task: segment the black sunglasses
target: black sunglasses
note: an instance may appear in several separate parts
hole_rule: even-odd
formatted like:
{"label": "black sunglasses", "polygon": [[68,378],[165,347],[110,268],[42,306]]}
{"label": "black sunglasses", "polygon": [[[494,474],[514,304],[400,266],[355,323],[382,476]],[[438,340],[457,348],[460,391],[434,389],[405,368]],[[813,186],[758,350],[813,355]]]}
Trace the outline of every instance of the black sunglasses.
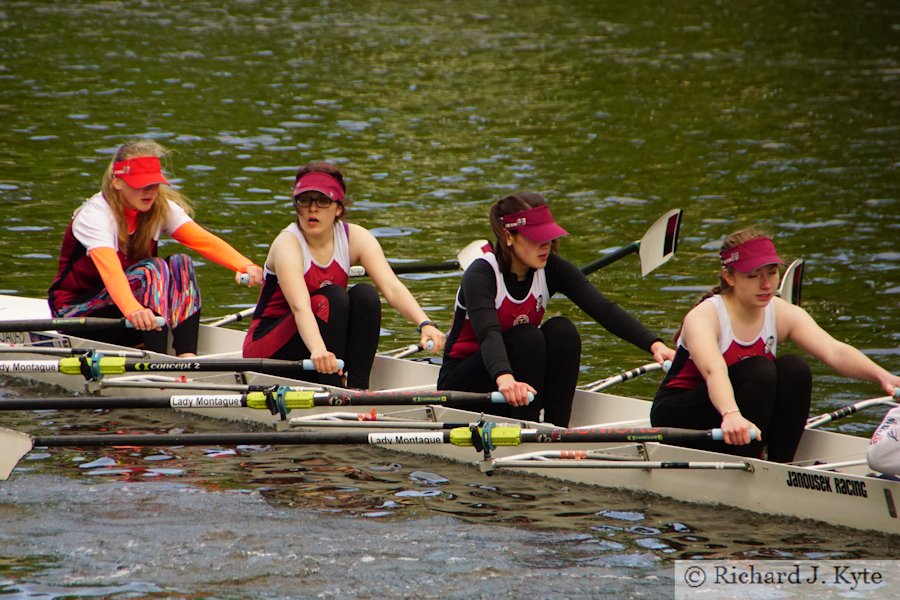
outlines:
{"label": "black sunglasses", "polygon": [[318,208],[323,209],[329,208],[335,201],[327,196],[320,194],[316,194],[314,198],[310,195],[303,194],[294,198],[294,203],[296,207],[303,208],[309,208],[314,201]]}

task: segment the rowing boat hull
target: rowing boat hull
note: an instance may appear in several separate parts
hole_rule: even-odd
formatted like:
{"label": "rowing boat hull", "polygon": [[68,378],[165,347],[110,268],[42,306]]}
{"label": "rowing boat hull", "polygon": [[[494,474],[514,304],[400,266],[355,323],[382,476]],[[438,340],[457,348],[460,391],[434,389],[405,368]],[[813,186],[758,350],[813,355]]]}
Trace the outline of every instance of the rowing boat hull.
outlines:
{"label": "rowing boat hull", "polygon": [[[786,515],[859,529],[869,529],[900,534],[898,507],[900,500],[900,482],[869,476],[871,472],[864,463],[824,470],[814,464],[839,464],[864,458],[868,445],[867,439],[819,430],[806,430],[793,465],[743,458],[662,444],[532,443],[494,449],[488,462],[473,448],[441,444],[393,445],[392,449],[469,463],[484,469],[489,467],[556,478],[567,481],[640,492],[650,492],[683,501],[731,506],[759,513]],[[624,427],[647,426],[650,402],[603,393],[577,391],[574,402],[576,409],[572,427],[617,423]],[[609,463],[594,463],[589,459],[511,461],[516,457],[545,451],[589,451],[620,454],[624,457],[656,463],[724,463],[747,462],[748,470],[687,471],[671,468],[639,469],[610,468]],[[481,415],[463,410],[436,406],[378,408],[379,417],[401,417],[422,421],[468,423],[476,422]],[[273,417],[266,412],[239,409],[226,417],[272,423]],[[369,407],[322,407],[315,410],[316,417],[335,412],[357,412],[360,419],[369,418]],[[259,383],[279,383],[278,378],[251,373],[250,380]],[[291,429],[316,430],[316,426],[305,426],[295,421]],[[376,421],[366,423],[374,431],[380,430]]]}
{"label": "rowing boat hull", "polygon": [[[839,464],[865,458],[868,439],[817,430],[806,430],[794,464],[786,465],[654,443],[638,444],[529,444],[494,449],[488,461],[473,449],[445,444],[394,445],[392,449],[477,464],[483,469],[505,469],[557,478],[567,481],[642,492],[651,492],[683,501],[726,505],[761,513],[787,515],[855,528],[900,534],[897,503],[900,499],[900,482],[872,477],[865,463],[826,469],[815,464]],[[577,391],[573,406],[571,427],[599,424],[633,427],[648,425],[650,402],[598,392]],[[548,450],[606,452],[644,461],[664,463],[704,462],[721,463],[747,462],[748,470],[688,471],[670,468],[609,468],[609,463],[583,459],[564,461],[535,458],[534,454]],[[377,356],[372,375],[372,389],[434,388],[438,368],[431,364]],[[396,407],[378,407],[378,417],[393,416],[423,421],[470,423],[478,420],[479,414],[445,407]],[[199,353],[223,357],[239,357],[244,332],[202,326]],[[308,385],[294,380],[251,372],[243,373],[187,373],[191,380],[213,384]],[[0,334],[0,341],[48,344],[86,348],[120,349],[72,336],[47,332],[36,334]],[[0,295],[0,319],[47,318],[44,301]],[[182,409],[211,417],[272,425],[278,418],[265,411],[242,408],[218,408],[214,409]],[[83,390],[84,382],[78,378],[57,373],[15,374],[77,391]],[[363,419],[371,418],[371,406],[331,406],[302,411],[304,416],[322,417],[330,413],[354,411]],[[134,394],[170,395],[180,386],[173,381],[156,390],[105,388],[98,392],[113,395]],[[384,430],[377,421],[366,424],[373,431]],[[318,426],[295,423],[291,426],[314,429]],[[201,393],[194,389],[183,393]]]}

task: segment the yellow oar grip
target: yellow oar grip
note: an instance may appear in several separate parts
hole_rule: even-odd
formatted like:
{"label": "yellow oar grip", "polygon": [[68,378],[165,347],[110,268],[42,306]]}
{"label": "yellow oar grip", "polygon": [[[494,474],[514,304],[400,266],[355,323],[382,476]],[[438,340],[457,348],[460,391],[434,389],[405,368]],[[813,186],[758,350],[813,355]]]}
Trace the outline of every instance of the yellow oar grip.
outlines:
{"label": "yellow oar grip", "polygon": [[[314,407],[314,400],[315,392],[311,391],[288,391],[283,394],[284,407],[289,410],[294,409],[309,409]],[[264,392],[251,392],[247,394],[247,407],[255,409],[268,409],[269,407],[266,402],[267,394]]]}
{"label": "yellow oar grip", "polygon": [[[513,426],[497,426],[490,429],[490,440],[493,446],[517,446],[521,445],[521,428]],[[472,433],[470,429],[466,427],[459,427],[450,430],[450,441],[452,445],[468,447],[472,445]],[[478,427],[478,434],[483,436],[483,429]]]}
{"label": "yellow oar grip", "polygon": [[[103,357],[98,360],[99,373],[102,375],[123,374],[126,372],[125,367],[126,357]],[[82,375],[81,357],[68,357],[60,359],[59,368],[59,372],[69,375]]]}

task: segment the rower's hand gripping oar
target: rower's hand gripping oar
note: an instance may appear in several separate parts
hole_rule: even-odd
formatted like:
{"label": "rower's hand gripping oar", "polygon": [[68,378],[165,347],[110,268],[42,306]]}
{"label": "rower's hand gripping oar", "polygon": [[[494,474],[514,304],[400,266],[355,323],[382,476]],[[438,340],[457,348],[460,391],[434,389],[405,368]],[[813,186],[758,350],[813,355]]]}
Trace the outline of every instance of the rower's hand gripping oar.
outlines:
{"label": "rower's hand gripping oar", "polygon": [[[63,332],[75,332],[109,328],[133,328],[132,323],[124,318],[76,317],[66,318],[35,319],[23,320],[12,320],[0,321],[0,332],[24,332],[53,330]],[[156,326],[161,327],[167,325],[162,317],[156,316]]]}

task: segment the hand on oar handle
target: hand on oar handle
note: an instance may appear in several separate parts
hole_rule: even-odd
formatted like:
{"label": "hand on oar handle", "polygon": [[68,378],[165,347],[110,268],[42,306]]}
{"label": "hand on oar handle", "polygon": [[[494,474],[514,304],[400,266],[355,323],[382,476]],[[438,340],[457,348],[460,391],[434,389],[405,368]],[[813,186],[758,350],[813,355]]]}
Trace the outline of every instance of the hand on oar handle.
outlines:
{"label": "hand on oar handle", "polygon": [[159,317],[149,308],[143,308],[131,313],[128,318],[128,323],[135,329],[142,331],[156,330],[160,331],[165,322]]}
{"label": "hand on oar handle", "polygon": [[421,337],[420,342],[420,347],[432,353],[437,353],[443,350],[446,340],[446,336],[432,321],[428,320],[420,324],[418,329]]}
{"label": "hand on oar handle", "polygon": [[[327,374],[343,374],[343,361],[337,359],[334,353],[327,350],[323,350],[312,353],[310,358],[303,361],[305,370],[314,370],[320,373]],[[307,367],[308,364],[311,368]]]}
{"label": "hand on oar handle", "polygon": [[250,265],[246,267],[245,272],[236,273],[235,278],[236,282],[241,285],[245,285],[249,287],[259,286],[263,280],[263,272],[262,268],[256,265]]}
{"label": "hand on oar handle", "polygon": [[537,392],[532,386],[524,382],[520,382],[515,379],[512,374],[501,374],[497,379],[497,386],[499,391],[504,397],[509,405],[514,406],[526,406],[531,402]]}
{"label": "hand on oar handle", "polygon": [[[710,436],[712,440],[717,441],[724,441],[724,434],[722,429],[711,429],[710,432]],[[757,429],[750,429],[749,432],[749,437],[750,441],[754,441],[761,438]]]}
{"label": "hand on oar handle", "polygon": [[721,425],[722,435],[722,439],[726,444],[733,445],[744,445],[756,440],[761,441],[762,437],[759,428],[753,423],[748,420],[738,411],[727,411],[723,417]]}

